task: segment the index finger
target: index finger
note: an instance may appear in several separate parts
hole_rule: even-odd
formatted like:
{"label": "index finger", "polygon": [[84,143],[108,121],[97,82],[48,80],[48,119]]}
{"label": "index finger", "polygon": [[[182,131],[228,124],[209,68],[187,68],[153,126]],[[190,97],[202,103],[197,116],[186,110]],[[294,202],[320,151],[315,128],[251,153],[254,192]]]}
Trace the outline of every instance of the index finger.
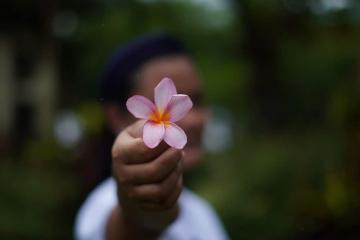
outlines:
{"label": "index finger", "polygon": [[160,144],[155,148],[151,149],[146,146],[141,138],[136,138],[132,140],[131,140],[128,145],[124,150],[124,154],[127,158],[124,158],[124,163],[129,164],[145,163],[153,160],[162,154],[165,150],[169,148],[169,146],[163,142]]}
{"label": "index finger", "polygon": [[154,159],[163,153],[169,146],[163,142],[159,144],[160,145],[153,149],[148,148],[143,142],[142,138],[138,137],[134,138],[131,134],[131,128],[126,128],[123,132],[119,134],[113,146],[112,154],[114,159],[118,159],[122,162],[126,164],[133,164],[142,163],[150,161]]}
{"label": "index finger", "polygon": [[146,122],[146,120],[139,120],[137,121],[126,128],[125,130],[130,136],[134,138],[138,138],[142,137],[142,134],[144,126]]}

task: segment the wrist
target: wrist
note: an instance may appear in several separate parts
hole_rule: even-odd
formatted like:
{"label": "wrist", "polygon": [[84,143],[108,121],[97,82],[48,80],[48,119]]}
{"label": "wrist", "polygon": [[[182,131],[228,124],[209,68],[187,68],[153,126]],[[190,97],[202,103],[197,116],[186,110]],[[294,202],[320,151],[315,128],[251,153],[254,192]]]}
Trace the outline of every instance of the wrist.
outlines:
{"label": "wrist", "polygon": [[139,208],[130,204],[119,204],[119,210],[123,219],[124,223],[132,225],[137,228],[140,228],[146,231],[158,232],[160,233],[164,230],[176,220],[179,213],[179,208],[177,203],[172,207],[168,209],[160,210],[147,210]]}
{"label": "wrist", "polygon": [[118,206],[113,209],[107,225],[107,240],[125,240],[129,239],[146,240],[154,240],[159,238],[160,232],[151,231],[140,226],[140,225],[136,224],[130,219],[124,216],[124,214],[119,206]]}

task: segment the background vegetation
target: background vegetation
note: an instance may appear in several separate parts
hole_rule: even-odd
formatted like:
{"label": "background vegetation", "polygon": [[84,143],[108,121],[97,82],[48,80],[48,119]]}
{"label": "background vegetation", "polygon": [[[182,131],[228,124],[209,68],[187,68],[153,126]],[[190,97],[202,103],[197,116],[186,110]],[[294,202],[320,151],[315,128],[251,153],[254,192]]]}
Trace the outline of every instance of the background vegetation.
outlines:
{"label": "background vegetation", "polygon": [[[47,13],[51,16],[45,27],[46,34],[34,32],[55,45],[56,57],[60,71],[56,112],[71,111],[81,123],[82,129],[81,141],[70,146],[62,145],[52,133],[45,137],[11,135],[6,147],[1,148],[0,177],[0,237],[4,239],[68,239],[72,237],[73,220],[78,208],[88,192],[99,179],[82,159],[84,143],[93,142],[101,132],[103,122],[96,92],[96,82],[104,62],[114,48],[134,37],[151,32],[169,31],[185,41],[193,52],[205,82],[206,100],[214,111],[213,123],[220,132],[209,132],[226,144],[207,143],[209,151],[202,167],[189,174],[188,180],[191,187],[212,203],[219,213],[232,239],[332,239],[359,238],[360,190],[359,186],[360,174],[360,4],[354,0],[319,0],[307,1],[285,0],[244,0],[240,1],[200,0],[169,1],[163,0],[113,1],[67,1],[44,3],[15,1],[4,6],[15,16],[31,16],[38,13]],[[12,27],[18,24],[12,20],[9,29],[16,33]]]}

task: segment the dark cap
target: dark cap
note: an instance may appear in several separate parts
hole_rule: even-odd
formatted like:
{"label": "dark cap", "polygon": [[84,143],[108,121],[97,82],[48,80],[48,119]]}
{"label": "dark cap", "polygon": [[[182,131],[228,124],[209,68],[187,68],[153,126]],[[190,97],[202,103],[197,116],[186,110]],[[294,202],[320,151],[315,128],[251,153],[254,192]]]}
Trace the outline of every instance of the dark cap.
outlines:
{"label": "dark cap", "polygon": [[131,76],[140,66],[149,60],[155,58],[165,55],[187,53],[189,52],[181,42],[171,35],[167,34],[158,34],[143,37],[133,40],[114,51],[114,52],[105,65],[104,70],[99,81],[100,99],[104,102],[120,102],[125,101],[130,90],[131,84]]}

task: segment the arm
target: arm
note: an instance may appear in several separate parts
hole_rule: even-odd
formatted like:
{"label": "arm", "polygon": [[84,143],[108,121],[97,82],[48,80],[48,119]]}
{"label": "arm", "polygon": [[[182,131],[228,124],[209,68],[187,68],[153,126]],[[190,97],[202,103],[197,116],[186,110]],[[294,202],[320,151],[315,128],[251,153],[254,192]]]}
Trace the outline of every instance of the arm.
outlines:
{"label": "arm", "polygon": [[109,240],[130,239],[153,239],[157,239],[163,230],[171,223],[173,219],[175,219],[177,215],[177,211],[172,211],[164,215],[164,218],[168,218],[168,223],[164,223],[160,228],[155,229],[147,228],[141,224],[137,224],[130,221],[124,216],[120,206],[114,208],[109,219],[107,232],[107,236]]}
{"label": "arm", "polygon": [[117,184],[118,190],[118,198],[122,200],[113,210],[107,224],[107,237],[109,240],[130,239],[155,239],[176,219],[178,212],[177,200],[181,192],[182,186],[182,169],[183,151],[170,148],[165,144],[161,144],[156,149],[150,149],[145,146],[140,136],[143,122],[139,121],[124,130],[117,138],[113,146],[112,152],[113,160],[113,174]]}

